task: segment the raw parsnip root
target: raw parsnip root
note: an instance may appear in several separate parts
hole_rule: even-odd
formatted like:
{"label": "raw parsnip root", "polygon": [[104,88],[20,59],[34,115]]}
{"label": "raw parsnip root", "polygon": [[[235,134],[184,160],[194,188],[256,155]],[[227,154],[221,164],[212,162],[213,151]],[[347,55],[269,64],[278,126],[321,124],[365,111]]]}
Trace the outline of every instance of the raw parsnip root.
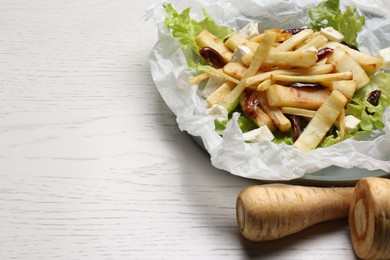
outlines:
{"label": "raw parsnip root", "polygon": [[372,177],[370,178],[361,179],[356,185],[349,213],[349,223],[353,246],[357,256],[363,259],[390,259],[390,179]]}
{"label": "raw parsnip root", "polygon": [[237,199],[236,206],[237,221],[241,233],[248,239],[254,241],[262,241],[278,239],[302,230],[314,224],[347,216],[353,193],[353,187],[343,188],[329,188],[309,187],[280,184],[269,184],[249,187],[241,191]]}

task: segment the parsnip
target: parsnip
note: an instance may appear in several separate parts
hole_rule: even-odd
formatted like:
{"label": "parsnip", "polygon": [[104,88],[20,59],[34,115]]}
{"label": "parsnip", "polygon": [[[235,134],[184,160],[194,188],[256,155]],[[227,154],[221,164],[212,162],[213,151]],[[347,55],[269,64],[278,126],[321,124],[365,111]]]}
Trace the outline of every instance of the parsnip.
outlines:
{"label": "parsnip", "polygon": [[272,47],[272,45],[275,41],[276,37],[276,33],[272,32],[273,31],[268,31],[267,33],[266,31],[264,38],[257,48],[255,52],[252,60],[246,73],[244,77],[246,79],[251,76],[255,75],[260,68],[261,66],[268,57],[270,51]]}
{"label": "parsnip", "polygon": [[239,194],[236,204],[236,212],[238,225],[241,232],[247,239],[254,241],[261,241],[277,239],[295,233],[315,224],[322,222],[347,216],[353,192],[353,188],[327,188],[296,186],[281,184],[264,185],[252,186],[245,189]]}
{"label": "parsnip", "polygon": [[223,72],[232,77],[238,80],[241,80],[244,76],[247,71],[247,67],[244,65],[240,63],[236,62],[228,62],[223,68]]}
{"label": "parsnip", "polygon": [[247,86],[254,85],[261,83],[263,81],[271,78],[271,75],[289,75],[293,76],[312,75],[318,75],[330,73],[333,69],[333,65],[331,64],[322,64],[320,65],[316,65],[308,69],[304,68],[285,70],[276,70],[260,73],[256,75],[249,78],[248,78],[247,82]]}
{"label": "parsnip", "polygon": [[[276,66],[286,68],[294,67],[305,68],[309,68],[314,65],[315,65],[318,59],[317,53],[314,51],[284,51],[276,52],[276,51],[270,53],[264,63],[264,67],[269,67],[271,68]],[[246,65],[250,64],[251,60],[252,60],[253,56],[252,54],[243,55],[242,62]]]}
{"label": "parsnip", "polygon": [[226,62],[230,62],[232,57],[232,53],[219,38],[209,32],[208,30],[204,29],[200,34],[196,36],[195,40],[198,46],[202,47],[209,47],[219,52],[225,61]]}
{"label": "parsnip", "polygon": [[[254,53],[259,45],[259,43],[251,41],[250,41],[241,35],[239,34],[234,34],[228,38],[225,43],[225,46],[230,50],[233,52],[235,51],[238,46],[245,46],[249,48]],[[260,39],[263,40],[265,34],[262,35],[264,36]]]}
{"label": "parsnip", "polygon": [[349,215],[349,223],[353,246],[356,254],[363,259],[390,259],[390,179],[372,177],[362,179],[357,182],[350,208]]}
{"label": "parsnip", "polygon": [[[289,38],[291,37],[291,33],[281,29],[269,29],[264,31],[272,31],[278,34],[277,35],[275,42],[283,42]],[[262,33],[250,39],[250,41],[255,42],[260,42],[264,36],[264,33]]]}
{"label": "parsnip", "polygon": [[332,73],[320,75],[298,76],[284,75],[272,75],[271,78],[272,80],[290,82],[303,82],[314,83],[329,82],[339,80],[352,80],[352,72],[348,71],[344,72],[334,73]]}
{"label": "parsnip", "polygon": [[356,90],[357,83],[353,80],[343,80],[339,81],[335,81],[331,82],[330,87],[331,89],[335,89],[339,91],[349,100],[352,98]]}
{"label": "parsnip", "polygon": [[[308,69],[304,68],[293,69],[287,70],[283,70],[279,69],[265,72],[259,71],[253,76],[248,78],[246,82],[246,86],[248,87],[252,86],[256,86],[266,80],[271,78],[271,75],[290,75],[294,76],[307,75],[317,75],[330,73],[333,69],[333,64],[323,64],[321,65],[316,65]],[[247,71],[247,67],[241,63],[235,62],[229,62],[222,69],[224,73],[238,80],[242,79]]]}
{"label": "parsnip", "polygon": [[368,75],[371,75],[378,71],[382,66],[383,65],[383,61],[379,58],[370,55],[351,48],[343,44],[335,42],[329,42],[325,44],[325,47],[327,47],[335,49],[338,47],[342,48],[345,51],[365,70]]}
{"label": "parsnip", "polygon": [[316,111],[312,110],[299,108],[291,107],[280,107],[281,111],[285,114],[289,114],[294,115],[301,116],[309,118],[313,118],[315,115]]}
{"label": "parsnip", "polygon": [[244,76],[239,83],[225,98],[220,104],[229,110],[232,103],[235,102],[246,88],[246,79],[250,77],[255,75],[268,55],[274,41],[275,43],[276,33],[270,31],[266,33],[263,40],[259,45],[255,53],[252,61]]}
{"label": "parsnip", "polygon": [[335,122],[341,112],[344,108],[347,102],[346,97],[337,90],[333,90],[331,94],[328,98],[318,110],[303,132],[295,142],[294,146],[298,147],[301,150],[306,152],[315,149],[319,144],[325,136]]}
{"label": "parsnip", "polygon": [[269,104],[274,107],[293,107],[307,109],[318,109],[326,100],[329,97],[330,93],[328,89],[314,90],[309,90],[302,88],[285,87],[285,86],[277,84],[272,84],[266,91],[267,96]]}
{"label": "parsnip", "polygon": [[264,81],[259,84],[256,88],[257,91],[266,91],[270,86],[274,84],[274,82],[270,79],[268,79]]}
{"label": "parsnip", "polygon": [[323,45],[328,42],[328,39],[324,36],[320,34],[314,37],[309,41],[303,45],[296,49],[299,50],[305,50],[311,47],[319,48]]}
{"label": "parsnip", "polygon": [[199,83],[204,80],[209,78],[213,75],[210,74],[210,72],[206,72],[201,74],[200,74],[196,76],[190,78],[189,81],[190,85],[194,85]]}
{"label": "parsnip", "polygon": [[229,81],[235,84],[239,84],[240,81],[232,77],[225,73],[224,72],[222,69],[215,69],[211,67],[210,67],[208,72],[210,72],[208,73],[215,76],[219,76],[223,78],[227,81]]}
{"label": "parsnip", "polygon": [[[275,130],[275,126],[272,119],[271,118],[263,109],[258,106],[254,107],[256,108],[252,108],[251,115],[246,115],[259,127],[266,125],[270,131],[274,131]],[[241,107],[243,107],[245,106],[246,97],[245,92],[240,96],[240,101]],[[244,112],[246,110],[243,108]]]}
{"label": "parsnip", "polygon": [[225,96],[231,92],[234,88],[237,85],[231,82],[227,81],[221,85],[219,88],[208,96],[206,100],[209,108],[211,108],[213,105],[221,103]]}
{"label": "parsnip", "polygon": [[286,32],[280,29],[269,29],[271,30],[266,30],[261,34],[254,37],[250,39],[247,39],[243,36],[239,34],[234,34],[227,39],[225,43],[226,47],[232,51],[233,53],[239,45],[248,47],[254,53],[256,50],[260,42],[264,39],[265,35],[265,33],[270,32],[275,33],[276,35],[275,42],[279,42],[284,41],[290,38],[291,37],[291,33]]}
{"label": "parsnip", "polygon": [[273,107],[269,104],[266,93],[264,91],[260,91],[259,93],[258,91],[258,97],[259,105],[269,116],[272,120],[273,124],[282,132],[286,132],[290,131],[292,126],[290,121],[281,111],[279,107]]}
{"label": "parsnip", "polygon": [[335,124],[336,126],[339,130],[339,134],[340,140],[344,140],[346,132],[345,114],[345,109],[343,109],[340,113],[338,118],[337,119]]}
{"label": "parsnip", "polygon": [[277,47],[274,51],[287,51],[291,50],[297,45],[301,43],[310,36],[314,33],[314,31],[310,29],[306,29],[292,36]]}
{"label": "parsnip", "polygon": [[351,71],[353,75],[353,81],[354,79],[357,83],[357,90],[364,86],[370,82],[370,79],[367,74],[359,64],[346,52],[340,47],[337,47],[334,51],[334,53],[328,57],[327,62],[330,63],[334,64],[336,72],[342,72]]}

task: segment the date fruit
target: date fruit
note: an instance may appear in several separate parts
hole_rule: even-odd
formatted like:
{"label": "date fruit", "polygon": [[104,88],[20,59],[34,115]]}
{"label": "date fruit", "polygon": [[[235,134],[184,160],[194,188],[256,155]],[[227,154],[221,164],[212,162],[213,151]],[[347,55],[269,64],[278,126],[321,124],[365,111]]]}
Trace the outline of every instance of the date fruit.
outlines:
{"label": "date fruit", "polygon": [[223,68],[226,64],[226,63],[220,53],[212,48],[208,47],[203,47],[199,52],[202,58],[206,60],[206,61],[210,63],[214,66],[218,68]]}

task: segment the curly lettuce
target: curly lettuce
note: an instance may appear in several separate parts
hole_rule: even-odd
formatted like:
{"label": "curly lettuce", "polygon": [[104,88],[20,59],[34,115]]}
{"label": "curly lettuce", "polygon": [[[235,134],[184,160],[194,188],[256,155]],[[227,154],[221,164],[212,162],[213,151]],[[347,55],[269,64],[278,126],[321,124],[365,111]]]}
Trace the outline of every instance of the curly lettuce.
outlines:
{"label": "curly lettuce", "polygon": [[344,42],[354,47],[358,47],[358,44],[356,40],[359,33],[365,24],[365,17],[358,14],[356,8],[351,6],[346,9],[344,13],[340,10],[340,0],[328,0],[322,3],[321,3],[315,8],[309,8],[308,15],[312,22],[309,27],[318,31],[322,28],[331,27],[338,31],[344,35]]}
{"label": "curly lettuce", "polygon": [[[195,39],[197,35],[205,29],[217,37],[222,40],[228,37],[234,33],[234,29],[224,26],[218,25],[208,13],[203,9],[204,20],[198,21],[190,18],[190,8],[187,8],[180,13],[176,11],[171,3],[165,3],[163,6],[167,15],[163,23],[170,29],[173,36],[178,39],[181,47],[185,52],[188,65],[191,68],[195,68],[197,72],[201,72],[206,69],[207,65],[202,59],[199,54],[200,47],[196,44]],[[188,51],[189,49],[193,51]]]}
{"label": "curly lettuce", "polygon": [[[386,73],[382,71],[371,78],[371,82],[367,85],[356,92],[354,96],[347,106],[346,113],[354,116],[361,119],[361,123],[360,125],[361,131],[371,131],[375,128],[383,128],[384,126],[382,119],[384,111],[390,106],[390,74]],[[379,100],[379,103],[376,107],[367,101],[368,95],[375,90],[381,90],[381,96]]]}

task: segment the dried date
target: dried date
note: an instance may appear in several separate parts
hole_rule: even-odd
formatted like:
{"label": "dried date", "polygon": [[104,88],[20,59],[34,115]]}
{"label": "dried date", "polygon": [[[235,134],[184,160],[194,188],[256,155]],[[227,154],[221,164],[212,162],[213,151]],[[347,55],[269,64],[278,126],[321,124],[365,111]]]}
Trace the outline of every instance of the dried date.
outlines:
{"label": "dried date", "polygon": [[324,48],[318,51],[317,56],[319,61],[320,60],[321,60],[331,55],[334,51],[332,48],[325,47],[327,48]]}
{"label": "dried date", "polygon": [[297,34],[305,29],[303,28],[293,28],[289,29],[285,29],[284,32],[287,32],[292,34],[293,35]]}
{"label": "dried date", "polygon": [[303,124],[301,118],[299,116],[293,115],[291,115],[289,116],[292,122],[293,132],[293,141],[295,142],[297,140],[304,130]]}
{"label": "dried date", "polygon": [[247,94],[243,107],[243,110],[244,114],[250,118],[255,118],[257,112],[257,108],[259,103],[258,99],[258,95],[257,92],[254,91],[254,92]]}
{"label": "dried date", "polygon": [[218,68],[221,68],[225,66],[226,64],[226,63],[220,53],[212,48],[208,47],[203,47],[199,52],[199,53],[203,59],[210,63],[214,66]]}
{"label": "dried date", "polygon": [[[381,97],[381,90],[375,90],[371,92],[370,93],[367,98],[367,100],[370,104],[374,106],[378,106],[380,97]],[[365,112],[369,115],[373,115],[375,114],[374,112],[370,112],[366,106]]]}
{"label": "dried date", "polygon": [[367,101],[374,106],[378,106],[380,97],[381,97],[381,90],[375,90],[371,92],[368,96]]}

